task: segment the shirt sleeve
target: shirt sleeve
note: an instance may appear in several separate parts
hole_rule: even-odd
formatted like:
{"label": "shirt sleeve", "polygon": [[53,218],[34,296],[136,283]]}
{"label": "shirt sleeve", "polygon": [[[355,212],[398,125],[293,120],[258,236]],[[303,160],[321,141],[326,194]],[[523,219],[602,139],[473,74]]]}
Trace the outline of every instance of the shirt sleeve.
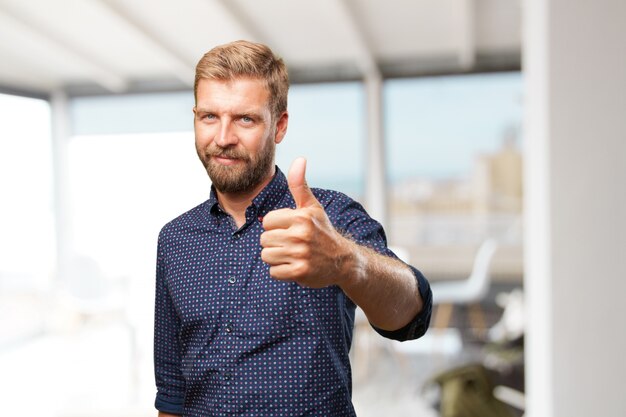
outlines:
{"label": "shirt sleeve", "polygon": [[182,415],[185,387],[185,383],[182,373],[182,364],[179,340],[180,322],[167,286],[167,271],[164,245],[163,230],[159,236],[157,260],[155,302],[154,349],[154,366],[157,391],[155,406],[157,410],[168,413]]}
{"label": "shirt sleeve", "polygon": [[388,331],[372,326],[376,332],[387,338],[400,341],[413,340],[419,338],[425,334],[429,326],[432,313],[432,292],[429,283],[419,270],[414,267],[409,265],[414,274],[418,284],[418,289],[423,302],[423,306],[421,310],[412,321],[402,328],[394,331]]}
{"label": "shirt sleeve", "polygon": [[[324,206],[335,227],[347,234],[359,244],[369,247],[384,255],[398,258],[387,246],[386,234],[381,224],[370,217],[361,205],[344,195],[338,193]],[[401,341],[417,339],[425,334],[429,326],[432,312],[432,291],[427,280],[419,270],[408,264],[414,274],[423,303],[423,309],[414,317],[412,321],[402,328],[394,331],[388,331],[372,326],[376,332],[387,338]]]}

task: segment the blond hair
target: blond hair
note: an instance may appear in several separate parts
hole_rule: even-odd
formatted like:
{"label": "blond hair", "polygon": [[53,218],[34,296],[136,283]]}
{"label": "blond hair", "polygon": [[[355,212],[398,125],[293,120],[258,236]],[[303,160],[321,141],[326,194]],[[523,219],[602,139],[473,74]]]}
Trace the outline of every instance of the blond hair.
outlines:
{"label": "blond hair", "polygon": [[289,85],[289,80],[287,70],[283,60],[275,55],[270,48],[262,44],[241,40],[214,47],[201,58],[196,67],[194,87],[194,96],[197,102],[197,92],[198,84],[201,79],[230,80],[240,77],[248,77],[263,80],[270,95],[270,108],[275,121],[287,108],[287,100]]}

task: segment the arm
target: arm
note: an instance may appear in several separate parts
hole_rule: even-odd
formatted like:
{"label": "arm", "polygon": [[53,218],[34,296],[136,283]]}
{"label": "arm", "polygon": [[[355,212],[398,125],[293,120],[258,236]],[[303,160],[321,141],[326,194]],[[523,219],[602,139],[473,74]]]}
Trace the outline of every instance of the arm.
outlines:
{"label": "arm", "polygon": [[154,347],[154,368],[157,390],[155,406],[159,411],[159,416],[182,415],[185,382],[182,374],[180,345],[178,338],[180,326],[180,321],[167,285],[167,263],[165,257],[164,242],[165,240],[163,230],[159,237],[159,245],[157,261],[155,302]]}
{"label": "arm", "polygon": [[342,254],[343,261],[340,265],[336,283],[354,303],[361,307],[371,324],[380,329],[390,331],[397,330],[408,324],[422,310],[424,302],[421,297],[416,278],[412,270],[399,260],[378,253],[371,249],[340,236],[336,238],[339,246],[343,247]]}
{"label": "arm", "polygon": [[158,415],[158,417],[179,417],[182,415],[165,413],[163,412],[159,412]]}
{"label": "arm", "polygon": [[270,212],[264,217],[263,224],[266,231],[261,235],[262,259],[270,265],[270,275],[276,279],[297,282],[304,286],[319,288],[336,284],[358,305],[362,308],[372,324],[382,330],[397,330],[410,323],[422,309],[424,305],[415,274],[407,265],[393,258],[380,254],[345,237],[334,228],[323,208],[306,185],[304,160],[296,160],[290,169],[288,177],[289,187],[296,203],[296,209],[283,209]]}

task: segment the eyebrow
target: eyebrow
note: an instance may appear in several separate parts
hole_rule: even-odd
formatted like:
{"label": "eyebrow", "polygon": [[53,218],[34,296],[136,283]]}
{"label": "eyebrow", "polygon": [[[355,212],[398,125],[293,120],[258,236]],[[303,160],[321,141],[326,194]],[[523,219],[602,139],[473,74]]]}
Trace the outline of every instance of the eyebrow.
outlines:
{"label": "eyebrow", "polygon": [[[257,119],[263,119],[263,115],[262,112],[257,111],[253,110],[242,110],[244,111],[239,111],[232,113],[236,117],[243,117],[245,116]],[[216,113],[215,111],[209,108],[203,107],[197,107],[196,105],[196,112],[199,113]]]}

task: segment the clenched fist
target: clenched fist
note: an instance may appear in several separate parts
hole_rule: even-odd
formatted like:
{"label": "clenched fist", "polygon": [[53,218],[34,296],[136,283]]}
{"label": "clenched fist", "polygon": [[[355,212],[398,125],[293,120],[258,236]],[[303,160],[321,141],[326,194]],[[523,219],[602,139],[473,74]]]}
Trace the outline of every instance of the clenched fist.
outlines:
{"label": "clenched fist", "polygon": [[261,236],[260,241],[262,248],[261,256],[263,261],[270,265],[270,275],[277,280],[296,282],[302,286],[320,288],[339,283],[349,278],[354,254],[353,243],[344,237],[334,228],[324,210],[307,185],[305,177],[306,163],[305,158],[298,158],[292,163],[287,177],[289,188],[296,205],[295,209],[287,208],[276,210],[268,213],[263,220],[264,231]]}

